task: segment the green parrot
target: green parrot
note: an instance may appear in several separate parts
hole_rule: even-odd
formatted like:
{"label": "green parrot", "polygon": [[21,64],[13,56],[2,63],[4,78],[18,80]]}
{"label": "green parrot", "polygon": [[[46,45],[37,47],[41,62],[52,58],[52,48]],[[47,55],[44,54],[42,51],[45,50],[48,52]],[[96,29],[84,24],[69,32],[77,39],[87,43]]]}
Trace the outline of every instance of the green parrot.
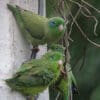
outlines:
{"label": "green parrot", "polygon": [[[60,93],[59,98],[58,100],[73,100],[73,96],[74,94],[78,94],[78,91],[75,77],[74,76],[71,69],[70,64],[67,63],[66,66],[67,71],[64,71],[64,66],[59,77],[55,83],[50,87],[53,88],[49,90],[52,90],[49,92],[53,92],[52,91],[54,92],[50,94],[51,98],[51,100],[54,100],[52,98],[53,96],[51,95],[54,95],[56,99],[58,96],[59,92]],[[61,54],[63,55],[65,49],[62,45],[54,44],[53,45],[49,47],[52,51],[63,53]],[[54,93],[55,90],[56,91],[56,95],[57,95],[56,97]]]}
{"label": "green parrot", "polygon": [[[34,46],[32,47],[36,47],[40,44],[44,44],[46,43],[50,45],[51,44],[58,41],[63,35],[65,30],[64,24],[64,20],[62,18],[58,17],[49,18],[49,19],[45,17],[39,15],[27,10],[25,10],[17,6],[13,6],[9,4],[7,4],[8,7],[12,12],[14,16],[21,31],[23,35],[29,43],[30,43]],[[37,53],[38,50],[35,48]]]}
{"label": "green parrot", "polygon": [[62,61],[62,54],[58,52],[51,52],[51,51],[47,53],[40,59],[33,59],[22,64],[21,66],[13,77],[14,78],[7,79],[6,82],[12,89],[13,90],[19,91],[20,92],[24,95],[29,96],[34,96],[43,91],[57,80],[60,74],[60,72],[62,69],[63,64]]}

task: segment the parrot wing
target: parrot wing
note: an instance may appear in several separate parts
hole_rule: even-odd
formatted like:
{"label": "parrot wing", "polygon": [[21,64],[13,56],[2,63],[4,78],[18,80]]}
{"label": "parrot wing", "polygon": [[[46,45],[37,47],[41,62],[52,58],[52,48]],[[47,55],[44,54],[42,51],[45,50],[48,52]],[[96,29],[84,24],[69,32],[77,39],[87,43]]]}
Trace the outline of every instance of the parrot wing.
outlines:
{"label": "parrot wing", "polygon": [[51,80],[53,79],[54,75],[54,73],[47,69],[43,69],[35,68],[33,69],[31,69],[27,71],[22,74],[18,75],[20,74],[16,74],[19,76],[18,79],[19,83],[23,83],[23,85],[28,87],[33,86],[38,86],[36,87],[41,86],[43,86],[48,85]]}
{"label": "parrot wing", "polygon": [[33,65],[32,61],[28,61],[28,64],[27,62],[23,64],[22,65],[20,69],[16,73],[13,77],[14,78],[7,79],[5,80],[8,85],[14,90],[20,91],[22,93],[26,95],[31,95],[36,94],[41,92],[57,80],[58,76],[59,78],[60,70],[59,71],[58,67],[57,63],[54,62],[53,64],[51,61],[49,62],[45,60],[44,62],[38,59],[37,62],[35,60]]}
{"label": "parrot wing", "polygon": [[20,11],[20,15],[24,24],[25,29],[31,34],[31,36],[37,39],[42,39],[45,35],[45,25],[47,20],[48,19],[42,16],[38,16],[40,15],[34,13],[30,11],[25,10],[17,6],[16,9],[18,9]]}
{"label": "parrot wing", "polygon": [[[50,64],[46,65],[46,64],[42,62],[42,63],[39,61],[36,62],[35,60],[33,65],[32,62],[26,63],[24,63],[15,75],[13,79],[10,79],[13,81],[14,79],[14,85],[16,83],[16,85],[21,86],[19,85],[28,86],[30,87],[31,86],[42,86],[49,85],[50,82],[54,79],[55,75],[56,74],[52,71],[51,67],[53,67],[48,65]],[[50,67],[47,67],[48,66]],[[16,82],[15,81],[16,79]]]}
{"label": "parrot wing", "polygon": [[22,73],[26,71],[26,70],[30,70],[31,68],[35,69],[33,68],[40,68],[44,66],[42,66],[44,61],[40,59],[33,59],[28,61],[27,61],[23,63],[19,69],[18,69],[16,74]]}

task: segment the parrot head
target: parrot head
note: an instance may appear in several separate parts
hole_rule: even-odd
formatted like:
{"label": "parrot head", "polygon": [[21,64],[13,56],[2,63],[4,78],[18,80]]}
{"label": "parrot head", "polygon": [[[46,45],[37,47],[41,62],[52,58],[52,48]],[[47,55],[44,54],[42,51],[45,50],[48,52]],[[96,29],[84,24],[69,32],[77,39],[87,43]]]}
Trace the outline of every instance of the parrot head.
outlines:
{"label": "parrot head", "polygon": [[56,51],[62,53],[64,53],[65,49],[66,48],[61,45],[57,44],[51,44],[53,45],[49,45],[48,48],[52,51]]}
{"label": "parrot head", "polygon": [[51,44],[53,45],[49,45],[49,47],[48,47],[50,52],[59,52],[57,53],[61,54],[63,62],[65,61],[65,56],[64,51],[65,53],[65,47],[61,46],[63,45],[55,44]]}
{"label": "parrot head", "polygon": [[61,37],[62,36],[63,36],[65,29],[64,24],[65,22],[63,21],[65,20],[59,17],[52,17],[54,18],[50,18],[47,23],[48,24],[49,36],[50,37],[55,39],[56,38],[57,39]]}

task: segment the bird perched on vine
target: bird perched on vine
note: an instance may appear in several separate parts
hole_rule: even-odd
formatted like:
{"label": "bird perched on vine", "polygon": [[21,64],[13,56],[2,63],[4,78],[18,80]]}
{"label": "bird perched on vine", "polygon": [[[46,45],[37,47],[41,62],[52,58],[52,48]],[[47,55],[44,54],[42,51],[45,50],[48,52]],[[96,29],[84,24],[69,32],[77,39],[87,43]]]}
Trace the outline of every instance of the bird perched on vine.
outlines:
{"label": "bird perched on vine", "polygon": [[21,31],[24,36],[28,42],[32,44],[35,48],[36,47],[40,44],[44,44],[46,43],[50,45],[50,44],[55,42],[57,41],[63,36],[65,28],[64,25],[64,20],[62,18],[58,17],[49,18],[49,19],[45,17],[38,15],[30,11],[26,10],[23,9],[17,6],[12,6],[14,5],[7,4],[8,7],[12,12],[14,16]]}
{"label": "bird perched on vine", "polygon": [[[74,94],[78,94],[78,92],[76,80],[73,74],[71,69],[70,64],[67,63],[64,69],[64,67],[63,66],[63,71],[61,73],[59,77],[55,83],[50,87],[50,95],[51,99],[49,100],[54,100],[56,99],[52,99],[55,98],[57,99],[58,98],[58,100],[73,100],[73,96]],[[54,44],[49,47],[52,51],[54,51],[59,52],[63,54],[65,49],[62,45],[56,44]],[[60,93],[59,98],[58,96],[59,92]],[[66,70],[64,72],[64,70],[65,68]]]}
{"label": "bird perched on vine", "polygon": [[41,59],[33,59],[22,64],[16,73],[13,77],[14,78],[7,79],[6,82],[12,89],[13,90],[19,91],[20,92],[24,95],[29,96],[34,96],[43,91],[57,80],[60,74],[60,71],[62,71],[62,65],[63,67],[62,58],[62,54],[58,52],[50,52],[46,53]]}

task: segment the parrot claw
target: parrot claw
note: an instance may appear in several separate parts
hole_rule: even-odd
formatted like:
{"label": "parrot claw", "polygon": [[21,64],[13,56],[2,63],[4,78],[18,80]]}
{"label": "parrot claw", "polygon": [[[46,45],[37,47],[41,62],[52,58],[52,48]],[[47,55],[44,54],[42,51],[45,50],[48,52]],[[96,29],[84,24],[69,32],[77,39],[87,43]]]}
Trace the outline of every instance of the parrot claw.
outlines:
{"label": "parrot claw", "polygon": [[32,49],[31,58],[31,59],[35,59],[36,57],[36,55],[39,50],[39,49],[40,48],[36,47]]}
{"label": "parrot claw", "polygon": [[66,76],[66,71],[65,73],[64,69],[62,69],[60,70],[62,75],[65,76]]}
{"label": "parrot claw", "polygon": [[63,78],[66,79],[67,75],[65,71],[63,70],[65,69],[61,69],[60,71]]}

